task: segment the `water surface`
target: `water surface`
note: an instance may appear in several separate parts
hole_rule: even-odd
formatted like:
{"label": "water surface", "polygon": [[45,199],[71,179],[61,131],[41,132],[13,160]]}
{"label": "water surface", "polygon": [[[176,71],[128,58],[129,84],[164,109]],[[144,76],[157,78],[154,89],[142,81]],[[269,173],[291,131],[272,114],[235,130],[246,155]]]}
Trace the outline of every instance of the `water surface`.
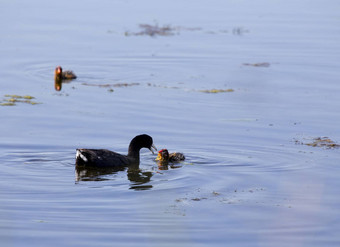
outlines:
{"label": "water surface", "polygon": [[[205,2],[143,1],[60,2],[53,4],[37,0],[28,2],[8,1],[1,3],[0,72],[0,101],[4,102],[7,94],[35,96],[36,105],[20,102],[13,106],[1,106],[0,151],[0,238],[3,246],[131,246],[137,244],[141,246],[227,246],[339,246],[339,240],[339,149],[307,146],[314,138],[326,136],[339,142],[339,48],[339,3],[335,1],[222,1]],[[142,133],[152,135],[156,147],[183,152],[187,158],[185,162],[164,170],[159,170],[153,154],[142,149],[140,170],[76,170],[74,166],[75,148],[107,148],[125,154],[131,138]],[[57,64],[74,71],[79,78],[63,85],[61,91],[54,90],[53,72]],[[141,31],[138,24],[168,25],[175,30],[173,35],[132,35]],[[233,92],[205,93],[200,90],[233,89]]]}

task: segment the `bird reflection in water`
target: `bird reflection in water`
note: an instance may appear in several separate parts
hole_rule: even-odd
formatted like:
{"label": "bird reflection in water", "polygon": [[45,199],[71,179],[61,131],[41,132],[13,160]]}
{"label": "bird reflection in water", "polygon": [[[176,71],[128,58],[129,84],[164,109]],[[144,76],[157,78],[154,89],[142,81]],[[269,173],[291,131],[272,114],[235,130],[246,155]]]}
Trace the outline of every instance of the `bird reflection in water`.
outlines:
{"label": "bird reflection in water", "polygon": [[55,80],[55,84],[54,84],[56,92],[57,91],[61,91],[62,87],[62,80],[56,79]]}
{"label": "bird reflection in water", "polygon": [[167,161],[157,161],[159,171],[160,170],[169,170],[169,168],[173,169],[180,168],[184,165],[181,164],[178,164],[170,163]]}
{"label": "bird reflection in water", "polygon": [[152,188],[153,186],[151,185],[146,184],[149,182],[150,182],[151,178],[153,175],[153,173],[149,171],[142,171],[139,169],[128,169],[127,175],[129,180],[132,182],[130,189],[139,190],[147,190]]}
{"label": "bird reflection in water", "polygon": [[120,167],[105,167],[107,168],[97,167],[75,166],[75,174],[76,182],[85,181],[105,181],[113,179],[109,176],[119,173],[118,172],[127,170],[127,177],[131,184],[130,189],[139,190],[147,190],[152,188],[152,185],[147,185],[148,181],[149,183],[154,172],[146,171],[141,171],[138,166]]}

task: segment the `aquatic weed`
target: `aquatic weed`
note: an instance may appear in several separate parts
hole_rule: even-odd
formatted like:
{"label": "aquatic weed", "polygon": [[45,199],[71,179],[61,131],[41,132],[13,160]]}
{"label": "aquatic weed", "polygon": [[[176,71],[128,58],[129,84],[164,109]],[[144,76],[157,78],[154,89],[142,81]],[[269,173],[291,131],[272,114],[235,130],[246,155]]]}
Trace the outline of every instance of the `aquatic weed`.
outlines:
{"label": "aquatic weed", "polygon": [[114,92],[115,91],[111,88],[115,88],[119,87],[120,88],[124,87],[137,86],[141,84],[139,83],[123,83],[107,84],[98,84],[86,83],[82,83],[82,85],[87,86],[93,86],[103,88],[108,88],[109,93],[110,92]]}
{"label": "aquatic weed", "polygon": [[24,103],[33,105],[40,104],[42,104],[31,100],[35,99],[35,97],[28,95],[20,96],[22,95],[9,94],[5,94],[3,100],[2,100],[3,102],[0,101],[0,106],[15,106],[17,102],[18,103]]}
{"label": "aquatic weed", "polygon": [[[124,34],[126,36],[148,36],[152,37],[161,36],[169,36],[178,35],[183,31],[188,31],[193,32],[200,31],[209,34],[226,34],[230,32],[226,29],[214,30],[205,30],[201,27],[187,27],[183,26],[163,25],[164,26],[159,25],[157,21],[155,21],[154,24],[140,24],[138,25],[141,30],[142,31],[136,32],[125,31]],[[231,34],[241,36],[248,32],[250,31],[242,27],[236,27],[232,29]],[[110,30],[106,31],[109,33],[114,33],[114,31]]]}
{"label": "aquatic weed", "polygon": [[235,35],[242,36],[244,34],[249,32],[249,30],[245,29],[242,27],[235,27],[234,29],[233,27],[232,33]]}
{"label": "aquatic weed", "polygon": [[10,102],[6,102],[8,103],[0,103],[1,106],[14,106],[17,104]]}
{"label": "aquatic weed", "polygon": [[340,146],[340,144],[335,143],[335,142],[328,137],[317,137],[312,139],[312,142],[307,142],[307,143],[297,140],[295,140],[295,144],[308,145],[306,146],[317,147],[324,147],[328,149],[335,148],[339,148]]}
{"label": "aquatic weed", "polygon": [[199,92],[208,93],[215,93],[230,92],[234,92],[234,89],[210,89],[206,90],[199,90]]}
{"label": "aquatic weed", "polygon": [[172,27],[169,25],[159,26],[158,23],[153,24],[155,25],[145,24],[139,24],[139,28],[142,30],[139,32],[130,32],[126,31],[125,34],[125,36],[129,36],[133,35],[134,36],[138,36],[145,35],[153,37],[157,35],[160,36],[167,36],[174,35],[177,29],[176,27]]}
{"label": "aquatic weed", "polygon": [[270,67],[270,63],[266,62],[263,62],[259,63],[243,63],[244,66],[248,66],[259,67]]}

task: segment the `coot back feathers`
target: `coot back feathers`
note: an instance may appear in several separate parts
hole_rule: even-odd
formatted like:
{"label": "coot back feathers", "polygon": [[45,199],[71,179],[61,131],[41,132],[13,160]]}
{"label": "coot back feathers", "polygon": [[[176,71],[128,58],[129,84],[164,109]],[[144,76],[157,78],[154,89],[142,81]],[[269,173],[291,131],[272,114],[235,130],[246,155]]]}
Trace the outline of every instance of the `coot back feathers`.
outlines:
{"label": "coot back feathers", "polygon": [[128,150],[128,154],[124,155],[105,149],[77,149],[76,156],[76,166],[85,166],[108,167],[114,167],[134,165],[139,164],[140,156],[139,151],[143,148],[147,148],[153,153],[154,153],[152,149],[157,150],[153,143],[153,139],[149,135],[143,134],[144,135],[139,135],[133,138],[130,143]]}

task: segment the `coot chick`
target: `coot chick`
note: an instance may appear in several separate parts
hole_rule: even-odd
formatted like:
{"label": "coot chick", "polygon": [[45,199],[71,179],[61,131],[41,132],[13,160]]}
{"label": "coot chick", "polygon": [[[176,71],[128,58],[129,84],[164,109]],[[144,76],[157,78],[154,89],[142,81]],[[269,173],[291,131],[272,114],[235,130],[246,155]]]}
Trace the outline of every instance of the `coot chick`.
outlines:
{"label": "coot chick", "polygon": [[133,138],[130,143],[127,155],[123,155],[109,150],[103,149],[77,149],[76,156],[76,166],[84,166],[107,167],[116,167],[134,165],[138,165],[140,160],[140,149],[147,148],[153,153],[152,147],[156,152],[157,150],[153,143],[153,139],[149,135],[143,134],[144,135],[139,135]]}
{"label": "coot chick", "polygon": [[158,152],[158,155],[156,159],[157,160],[161,162],[177,162],[185,160],[185,158],[184,154],[176,152],[172,153],[169,154],[168,150],[167,149],[163,149]]}
{"label": "coot chick", "polygon": [[55,72],[55,76],[54,74],[55,81],[66,80],[70,80],[75,79],[78,77],[72,72],[74,71],[66,70],[68,71],[63,71],[61,66],[57,66],[59,67],[56,67]]}

